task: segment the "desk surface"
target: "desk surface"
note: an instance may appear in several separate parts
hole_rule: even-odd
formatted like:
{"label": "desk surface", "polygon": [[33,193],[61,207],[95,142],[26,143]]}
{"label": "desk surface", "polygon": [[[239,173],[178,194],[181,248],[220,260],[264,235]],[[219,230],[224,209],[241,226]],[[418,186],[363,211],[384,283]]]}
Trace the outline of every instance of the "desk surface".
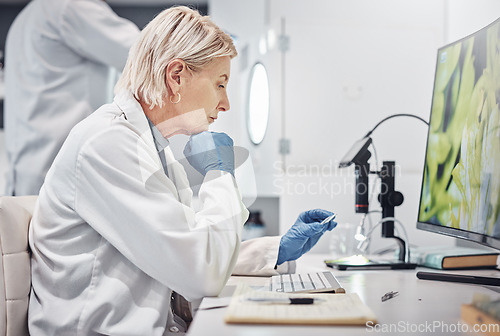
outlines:
{"label": "desk surface", "polygon": [[[357,293],[360,297],[374,312],[380,325],[355,327],[336,326],[234,325],[225,324],[223,318],[227,308],[222,308],[198,311],[188,332],[188,336],[215,335],[224,336],[253,335],[265,336],[272,335],[301,336],[306,335],[326,335],[331,336],[333,332],[338,335],[388,334],[399,335],[422,335],[426,334],[445,335],[478,335],[460,320],[461,305],[471,303],[474,293],[484,293],[495,299],[500,299],[500,289],[490,286],[423,280],[417,279],[415,270],[365,270],[339,271],[326,267],[323,262],[325,255],[316,255],[312,254],[303,256],[297,263],[297,273],[332,270],[348,293]],[[249,277],[231,277],[222,293],[216,298],[203,298],[200,308],[222,305],[228,303],[236,284],[241,281],[257,286],[266,284],[269,278]],[[467,273],[488,276],[500,276],[498,270],[480,270]],[[381,297],[389,291],[398,291],[399,295],[385,302],[381,302]],[[430,269],[422,268],[421,270],[431,271]]]}

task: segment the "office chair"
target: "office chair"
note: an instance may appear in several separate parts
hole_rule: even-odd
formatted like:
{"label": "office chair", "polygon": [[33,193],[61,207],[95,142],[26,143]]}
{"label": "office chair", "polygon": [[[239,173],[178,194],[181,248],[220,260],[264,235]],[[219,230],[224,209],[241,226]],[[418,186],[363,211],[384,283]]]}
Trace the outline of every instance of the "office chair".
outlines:
{"label": "office chair", "polygon": [[28,335],[27,312],[31,284],[30,261],[30,253],[28,243],[28,229],[37,197],[35,196],[20,196],[16,197],[4,196],[0,198],[0,249],[1,253],[0,266],[0,336],[23,336]]}

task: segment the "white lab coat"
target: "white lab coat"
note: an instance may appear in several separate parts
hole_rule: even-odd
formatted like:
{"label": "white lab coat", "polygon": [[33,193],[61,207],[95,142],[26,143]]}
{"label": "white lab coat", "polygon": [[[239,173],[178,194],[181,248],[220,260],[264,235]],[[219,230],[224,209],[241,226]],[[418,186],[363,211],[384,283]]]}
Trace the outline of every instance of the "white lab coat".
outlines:
{"label": "white lab coat", "polygon": [[131,22],[117,16],[103,0],[32,0],[16,18],[8,33],[6,44],[5,91],[5,125],[6,147],[9,165],[5,194],[28,195],[37,194],[43,182],[45,175],[71,128],[103,104],[109,102],[108,78],[109,66],[120,70],[124,67],[130,46],[139,34],[139,29]]}
{"label": "white lab coat", "polygon": [[[218,294],[223,287],[234,268],[238,274],[272,275],[287,271],[287,262],[281,270],[274,270],[279,246],[279,237],[268,237],[240,243],[242,227],[248,213],[242,202],[233,176],[227,172],[209,171],[199,191],[201,209],[196,213],[190,206],[192,193],[183,167],[176,161],[167,146],[166,153],[168,176],[164,173],[147,120],[138,102],[129,93],[115,97],[114,104],[105,105],[76,126],[71,132],[48,173],[37,203],[30,228],[29,239],[32,252],[32,290],[29,309],[30,335],[167,335],[177,327],[173,321],[170,306],[171,291],[175,291],[190,300]],[[240,262],[235,268],[241,244]]]}

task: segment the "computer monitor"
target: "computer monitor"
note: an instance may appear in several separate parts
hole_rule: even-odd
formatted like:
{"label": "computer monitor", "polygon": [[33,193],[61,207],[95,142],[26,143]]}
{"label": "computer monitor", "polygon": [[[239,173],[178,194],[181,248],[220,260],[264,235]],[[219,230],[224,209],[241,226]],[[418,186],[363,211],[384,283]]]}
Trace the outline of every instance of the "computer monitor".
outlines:
{"label": "computer monitor", "polygon": [[495,248],[500,250],[500,50],[500,18],[486,27],[469,36],[438,49],[431,112],[419,207],[417,228],[465,239]]}

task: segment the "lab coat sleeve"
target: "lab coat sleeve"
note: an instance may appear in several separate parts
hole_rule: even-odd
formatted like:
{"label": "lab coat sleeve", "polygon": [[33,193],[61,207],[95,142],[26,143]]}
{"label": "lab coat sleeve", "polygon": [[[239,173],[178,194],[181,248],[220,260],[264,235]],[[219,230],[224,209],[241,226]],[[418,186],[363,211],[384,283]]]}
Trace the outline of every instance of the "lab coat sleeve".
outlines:
{"label": "lab coat sleeve", "polygon": [[169,186],[171,182],[155,160],[156,151],[139,138],[132,135],[123,136],[123,128],[110,128],[87,141],[77,158],[75,208],[82,218],[108,242],[145,273],[190,300],[217,295],[222,289],[230,275],[236,262],[240,243],[242,226],[248,215],[231,174],[214,170],[207,174],[199,193],[202,208],[197,212],[177,200]]}
{"label": "lab coat sleeve", "polygon": [[78,54],[87,59],[114,67],[120,71],[122,70],[126,62],[128,55],[128,51],[140,32],[136,25],[130,21],[115,14],[106,2],[101,0],[73,0],[64,2],[65,6],[60,18],[61,35],[66,44]]}
{"label": "lab coat sleeve", "polygon": [[274,236],[270,237],[263,237],[252,239],[245,241],[241,244],[240,251],[236,266],[233,271],[233,275],[270,276],[287,273],[295,273],[296,261],[288,261],[276,267],[276,264],[278,255],[281,236]]}

